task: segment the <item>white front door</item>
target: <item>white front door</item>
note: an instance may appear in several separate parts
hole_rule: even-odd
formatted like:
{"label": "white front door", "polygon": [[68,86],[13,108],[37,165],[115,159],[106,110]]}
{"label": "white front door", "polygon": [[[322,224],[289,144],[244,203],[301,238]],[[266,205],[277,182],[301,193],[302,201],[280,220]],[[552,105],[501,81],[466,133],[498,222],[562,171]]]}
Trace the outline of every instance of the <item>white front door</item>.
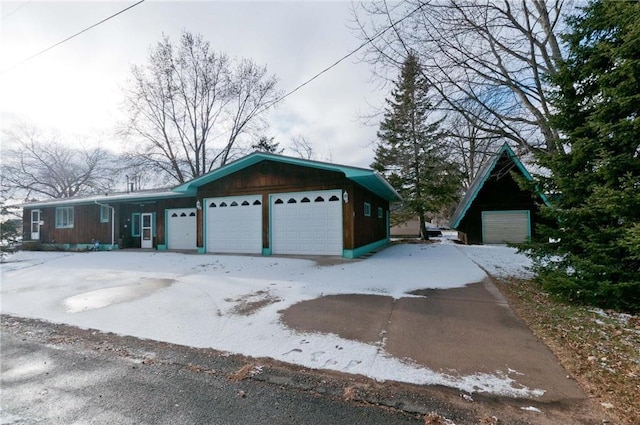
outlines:
{"label": "white front door", "polygon": [[41,215],[41,211],[39,210],[32,210],[31,213],[31,240],[39,240],[40,238],[40,229]]}
{"label": "white front door", "polygon": [[153,213],[142,213],[141,216],[141,248],[153,248]]}

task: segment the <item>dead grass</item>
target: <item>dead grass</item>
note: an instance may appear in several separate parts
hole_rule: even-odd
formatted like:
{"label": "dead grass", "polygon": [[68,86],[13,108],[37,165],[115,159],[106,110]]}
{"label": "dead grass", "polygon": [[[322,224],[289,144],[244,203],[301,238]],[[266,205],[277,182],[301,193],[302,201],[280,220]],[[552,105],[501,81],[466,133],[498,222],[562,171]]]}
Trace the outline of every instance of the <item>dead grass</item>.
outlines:
{"label": "dead grass", "polygon": [[640,317],[585,307],[569,305],[556,301],[531,281],[512,279],[493,279],[516,312],[527,324],[539,338],[543,340],[556,354],[565,368],[573,375],[590,397],[594,398],[604,409],[618,418],[621,424],[638,425],[640,416]]}

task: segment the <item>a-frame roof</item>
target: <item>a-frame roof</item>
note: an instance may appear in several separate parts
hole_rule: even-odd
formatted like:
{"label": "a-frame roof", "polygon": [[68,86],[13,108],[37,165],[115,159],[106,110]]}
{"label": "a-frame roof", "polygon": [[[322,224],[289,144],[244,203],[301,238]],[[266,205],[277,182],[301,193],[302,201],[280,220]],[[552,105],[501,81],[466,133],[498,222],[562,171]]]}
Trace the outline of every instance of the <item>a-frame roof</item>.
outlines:
{"label": "a-frame roof", "polygon": [[266,160],[286,164],[342,173],[348,179],[356,183],[383,198],[389,201],[400,201],[401,197],[392,186],[388,183],[386,179],[374,170],[303,159],[279,155],[260,152],[255,152],[244,157],[229,163],[217,169],[174,188],[173,191],[180,193],[191,194],[195,194],[199,187]]}
{"label": "a-frame roof", "polygon": [[[526,169],[520,160],[507,143],[504,143],[491,159],[480,169],[471,185],[463,198],[458,205],[450,221],[450,227],[456,229],[464,217],[480,191],[486,182],[490,177],[494,171],[501,157],[505,155],[514,163],[517,168],[528,181],[534,180],[531,175]],[[543,193],[538,193],[545,204],[549,205],[547,198]]]}

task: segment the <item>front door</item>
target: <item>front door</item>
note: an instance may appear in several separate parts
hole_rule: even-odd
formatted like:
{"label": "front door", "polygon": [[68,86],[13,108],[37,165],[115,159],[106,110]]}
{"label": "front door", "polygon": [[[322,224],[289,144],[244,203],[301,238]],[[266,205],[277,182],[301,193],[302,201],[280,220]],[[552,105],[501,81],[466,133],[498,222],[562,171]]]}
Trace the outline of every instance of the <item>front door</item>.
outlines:
{"label": "front door", "polygon": [[153,248],[153,213],[142,213],[141,216],[141,248]]}
{"label": "front door", "polygon": [[39,210],[32,210],[31,213],[31,240],[39,240],[40,238],[40,233],[41,211]]}

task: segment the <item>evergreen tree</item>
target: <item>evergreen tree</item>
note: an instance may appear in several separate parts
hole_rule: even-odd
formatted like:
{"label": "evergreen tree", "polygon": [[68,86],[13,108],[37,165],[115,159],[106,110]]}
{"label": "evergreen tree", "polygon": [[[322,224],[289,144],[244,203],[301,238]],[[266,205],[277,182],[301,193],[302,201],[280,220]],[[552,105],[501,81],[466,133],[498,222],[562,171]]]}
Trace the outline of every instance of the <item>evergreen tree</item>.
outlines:
{"label": "evergreen tree", "polygon": [[591,2],[580,14],[569,19],[570,32],[564,39],[569,52],[566,65],[551,79],[558,89],[554,94],[554,105],[558,111],[552,121],[563,137],[564,151],[539,157],[540,162],[553,173],[544,183],[555,201],[547,213],[553,226],[543,228],[541,233],[547,240],[534,243],[531,252],[538,267],[538,278],[549,290],[576,302],[640,312],[640,55],[640,2],[600,0]]}
{"label": "evergreen tree", "polygon": [[257,142],[251,146],[254,150],[267,153],[277,154],[281,154],[285,150],[279,147],[279,143],[274,141],[274,137],[261,136]]}
{"label": "evergreen tree", "polygon": [[433,106],[430,100],[429,91],[430,87],[423,74],[416,55],[409,54],[402,66],[399,78],[387,101],[387,107],[378,132],[378,142],[372,167],[386,176],[390,182],[403,198],[403,204],[394,217],[394,222],[401,222],[413,217],[418,216],[422,237],[428,239],[425,222],[429,214],[440,212],[445,205],[455,202],[460,184],[459,173],[454,165],[448,161],[444,147],[444,135],[439,128],[442,120],[432,120]]}

